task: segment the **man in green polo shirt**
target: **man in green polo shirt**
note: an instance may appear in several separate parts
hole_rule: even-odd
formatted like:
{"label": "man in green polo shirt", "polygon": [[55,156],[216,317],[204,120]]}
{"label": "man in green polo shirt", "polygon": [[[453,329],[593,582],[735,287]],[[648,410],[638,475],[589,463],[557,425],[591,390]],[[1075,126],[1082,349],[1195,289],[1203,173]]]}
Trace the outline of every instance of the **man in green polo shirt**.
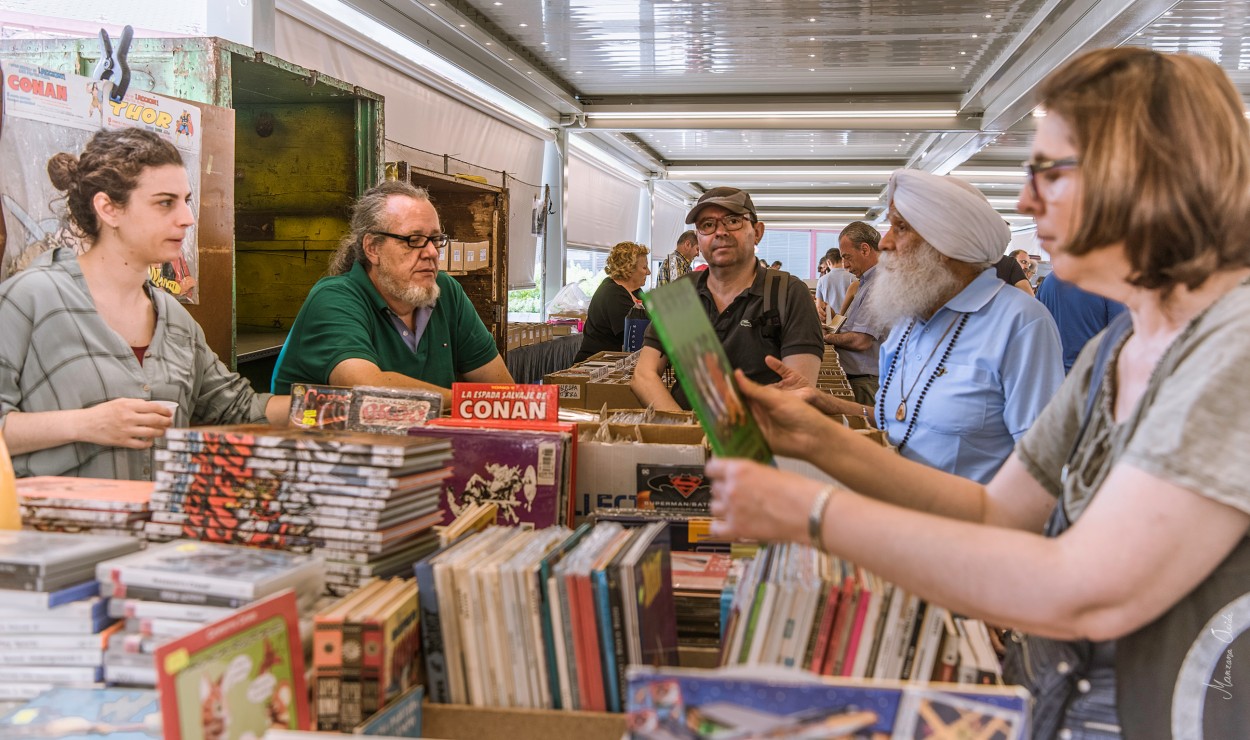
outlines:
{"label": "man in green polo shirt", "polygon": [[285,395],[293,382],[347,386],[362,385],[421,388],[440,392],[449,405],[452,382],[513,383],[491,335],[458,282],[438,269],[438,248],[446,246],[450,238],[442,232],[438,215],[426,192],[403,182],[385,181],[365,192],[353,209],[351,229],[331,261],[329,274],[315,284],[296,318],[275,367],[272,387]]}

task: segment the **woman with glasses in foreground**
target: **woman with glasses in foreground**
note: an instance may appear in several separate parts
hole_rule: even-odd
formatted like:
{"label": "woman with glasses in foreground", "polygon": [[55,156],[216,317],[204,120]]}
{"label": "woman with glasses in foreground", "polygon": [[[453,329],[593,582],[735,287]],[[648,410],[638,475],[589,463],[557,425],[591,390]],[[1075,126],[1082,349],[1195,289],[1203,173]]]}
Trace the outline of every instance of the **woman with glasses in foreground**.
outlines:
{"label": "woman with glasses in foreground", "polygon": [[1034,216],[1039,236],[1061,278],[1127,305],[1132,323],[1116,341],[1091,340],[1058,393],[997,475],[984,486],[918,465],[862,441],[791,394],[738,379],[775,452],[809,460],[850,487],[846,491],[743,460],[712,460],[714,535],[768,541],[809,541],[941,606],[1028,634],[1009,648],[1009,660],[1031,649],[1023,679],[1036,681],[1035,737],[1243,737],[1250,724],[1250,684],[1240,668],[1250,657],[1250,546],[1246,538],[1250,515],[1250,427],[1240,419],[1250,408],[1245,379],[1250,353],[1250,137],[1239,95],[1223,72],[1207,59],[1127,48],[1094,51],[1070,62],[1047,78],[1021,212]]}
{"label": "woman with glasses in foreground", "polygon": [[172,425],[253,422],[285,423],[290,398],[254,393],[247,381],[225,367],[207,345],[202,329],[175,298],[149,282],[150,267],[179,259],[186,232],[194,226],[190,185],[181,157],[172,144],[153,133],[136,129],[101,131],[90,139],[81,156],[58,152],[46,166],[54,187],[65,192],[69,221],[90,246],[80,257],[66,246],[43,253],[31,266],[0,284],[0,427],[18,476],[57,475],[144,480],[152,477],[151,446]]}

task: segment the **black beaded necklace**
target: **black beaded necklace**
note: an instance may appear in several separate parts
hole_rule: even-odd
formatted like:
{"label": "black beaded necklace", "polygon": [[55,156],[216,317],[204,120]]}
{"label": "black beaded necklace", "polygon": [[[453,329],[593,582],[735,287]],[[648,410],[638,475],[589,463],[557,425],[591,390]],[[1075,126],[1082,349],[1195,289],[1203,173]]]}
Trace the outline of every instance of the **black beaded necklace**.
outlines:
{"label": "black beaded necklace", "polygon": [[[928,391],[936,379],[945,373],[945,364],[971,313],[963,313],[940,360],[919,394],[911,411],[911,418],[904,436],[896,448],[901,452],[908,442],[913,433],[920,410]],[[904,333],[899,344],[899,349],[892,360],[885,379],[879,391],[876,411],[877,415],[878,428],[885,430],[885,398],[900,356],[906,351],[906,342],[915,324],[914,320]],[[900,383],[905,382],[900,378]]]}

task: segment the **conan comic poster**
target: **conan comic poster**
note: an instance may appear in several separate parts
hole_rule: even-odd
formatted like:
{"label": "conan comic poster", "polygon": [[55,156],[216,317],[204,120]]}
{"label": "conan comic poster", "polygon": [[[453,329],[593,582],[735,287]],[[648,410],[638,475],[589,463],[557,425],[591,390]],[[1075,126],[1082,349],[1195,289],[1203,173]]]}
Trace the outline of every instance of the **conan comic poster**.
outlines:
{"label": "conan comic poster", "polygon": [[[0,59],[3,119],[0,131],[0,161],[7,163],[0,171],[0,207],[3,211],[6,238],[0,244],[0,281],[23,269],[44,252],[56,246],[69,246],[82,253],[87,247],[65,222],[64,194],[53,188],[46,172],[47,160],[60,151],[78,155],[94,132],[103,128],[140,127],[167,137],[180,151],[190,180],[193,212],[198,216],[202,137],[199,108],[184,102],[131,87],[119,103],[109,99],[112,83],[9,59]],[[151,267],[152,282],[187,303],[197,303],[198,256],[197,229],[191,228],[184,240],[181,257],[175,262]]]}

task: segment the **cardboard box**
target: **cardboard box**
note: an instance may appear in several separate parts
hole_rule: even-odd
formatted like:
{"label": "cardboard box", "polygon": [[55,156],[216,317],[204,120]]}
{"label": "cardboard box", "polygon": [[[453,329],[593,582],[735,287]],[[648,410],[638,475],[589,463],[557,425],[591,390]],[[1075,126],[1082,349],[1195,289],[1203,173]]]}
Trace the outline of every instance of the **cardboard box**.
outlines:
{"label": "cardboard box", "polygon": [[592,712],[494,708],[460,705],[427,703],[422,706],[422,737],[447,740],[620,740],[626,732],[626,715]]}
{"label": "cardboard box", "polygon": [[574,332],[575,325],[567,324],[556,324],[554,325],[549,325],[549,329],[553,337],[566,336]]}
{"label": "cardboard box", "polygon": [[587,387],[590,382],[589,375],[579,374],[550,373],[543,377],[543,385],[556,385],[558,389],[558,402],[560,407],[577,408],[586,408],[585,402],[587,395]]}
{"label": "cardboard box", "polygon": [[438,269],[446,272],[449,268],[449,246],[445,246],[440,248],[439,247]]}
{"label": "cardboard box", "polygon": [[637,469],[639,465],[704,465],[707,459],[707,448],[702,444],[673,444],[666,441],[667,432],[655,432],[650,438],[652,442],[597,442],[583,439],[578,441],[578,453],[575,497],[575,515],[580,518],[600,508],[633,508],[636,501]]}
{"label": "cardboard box", "polygon": [[596,410],[604,407],[620,409],[637,408],[642,408],[646,406],[641,403],[627,382],[615,383],[592,382],[587,386],[586,403],[585,408]]}
{"label": "cardboard box", "polygon": [[451,254],[449,260],[449,271],[455,272],[464,270],[463,253],[463,243],[453,241],[450,246]]}
{"label": "cardboard box", "polygon": [[[490,241],[477,241],[475,242],[465,242],[462,244],[465,254],[464,261],[466,266],[465,269],[482,269],[490,266]],[[471,263],[474,267],[468,267]]]}

